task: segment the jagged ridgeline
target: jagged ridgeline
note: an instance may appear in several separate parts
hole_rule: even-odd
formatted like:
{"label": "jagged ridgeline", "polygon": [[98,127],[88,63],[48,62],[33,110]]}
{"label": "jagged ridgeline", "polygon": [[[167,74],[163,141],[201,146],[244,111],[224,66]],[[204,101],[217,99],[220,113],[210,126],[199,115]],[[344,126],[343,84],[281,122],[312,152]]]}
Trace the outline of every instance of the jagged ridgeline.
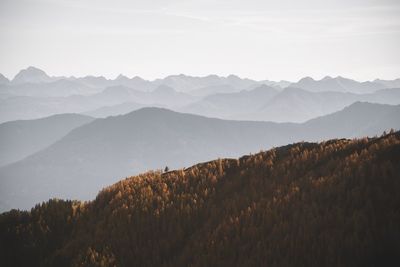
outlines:
{"label": "jagged ridgeline", "polygon": [[353,140],[333,140],[320,143],[299,143],[236,159],[222,159],[196,165],[187,169],[164,173],[152,172],[123,180],[101,191],[93,202],[86,203],[74,201],[51,200],[35,207],[30,212],[12,211],[2,214],[0,218],[0,266],[252,266],[400,266],[400,134],[396,132],[378,138]]}

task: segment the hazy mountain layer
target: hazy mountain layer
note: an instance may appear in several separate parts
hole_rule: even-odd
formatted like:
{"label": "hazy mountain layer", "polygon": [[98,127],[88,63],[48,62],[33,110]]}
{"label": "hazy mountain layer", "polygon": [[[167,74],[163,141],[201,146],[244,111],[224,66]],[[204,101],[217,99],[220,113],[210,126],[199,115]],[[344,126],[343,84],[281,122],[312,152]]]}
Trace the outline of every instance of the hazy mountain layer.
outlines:
{"label": "hazy mountain layer", "polygon": [[[33,97],[25,96],[7,97],[0,100],[0,122],[10,121],[20,119],[34,119],[56,114],[69,113],[84,113],[93,111],[103,107],[108,107],[109,115],[119,114],[118,111],[120,105],[127,102],[134,102],[144,106],[152,106],[173,108],[177,108],[181,106],[187,105],[197,100],[197,98],[184,93],[178,92],[167,86],[162,85],[158,87],[153,91],[149,92],[144,92],[123,86],[116,86],[108,87],[99,93],[88,95],[74,95],[66,97]],[[115,111],[109,106],[116,106]]]}
{"label": "hazy mountain layer", "polygon": [[362,103],[357,103],[339,112],[301,124],[239,121],[229,121],[173,112],[165,109],[145,108],[125,115],[96,120],[73,130],[66,136],[49,147],[23,160],[0,169],[1,185],[0,198],[2,211],[13,207],[28,208],[35,203],[53,197],[91,199],[100,188],[123,177],[151,169],[157,169],[166,167],[177,168],[219,157],[236,157],[240,155],[298,141],[316,141],[334,137],[353,137],[378,134],[391,128],[400,129],[400,106],[396,106]]}
{"label": "hazy mountain layer", "polygon": [[304,122],[310,119],[337,111],[357,101],[365,101],[373,103],[390,104],[400,104],[400,89],[387,89],[379,90],[373,93],[359,94],[340,92],[312,92],[297,88],[289,87],[280,92],[275,89],[264,85],[252,90],[228,94],[217,94],[206,97],[199,101],[179,109],[181,111],[201,115],[226,119],[245,120],[273,121],[278,122]]}
{"label": "hazy mountain layer", "polygon": [[70,131],[75,128],[92,121],[94,119],[87,116],[76,114],[63,114],[35,120],[17,121],[7,122],[0,125],[0,166],[8,164],[22,159],[29,155],[39,151],[52,144],[64,136]]}
{"label": "hazy mountain layer", "polygon": [[115,116],[129,113],[136,110],[145,107],[143,106],[145,105],[132,102],[123,102],[125,103],[110,106],[106,106],[89,111],[84,113],[86,115],[91,116],[97,118],[105,118],[111,116]]}
{"label": "hazy mountain layer", "polygon": [[354,80],[349,79],[338,76],[339,77],[333,78],[328,76],[320,80],[315,80],[309,77],[305,77],[296,83],[291,84],[292,88],[293,87],[301,88],[306,90],[318,92],[327,91],[347,92],[356,93],[367,93],[375,91],[381,89],[388,88],[384,83],[380,83],[376,80],[372,82],[369,81],[365,82],[358,82]]}
{"label": "hazy mountain layer", "polygon": [[136,77],[131,78],[121,75],[114,79],[107,79],[101,76],[71,77],[51,77],[42,70],[32,67],[20,71],[11,81],[0,75],[0,122],[24,119],[34,119],[62,113],[85,113],[104,108],[101,116],[116,115],[133,111],[135,107],[131,110],[121,109],[121,105],[127,102],[132,102],[144,106],[164,107],[179,111],[226,119],[253,120],[259,120],[281,122],[303,122],[309,119],[335,112],[356,101],[364,101],[388,104],[400,104],[399,96],[381,96],[375,93],[377,89],[398,87],[399,80],[377,80],[370,82],[361,82],[341,77],[332,78],[326,77],[318,81],[308,77],[302,79],[298,82],[292,84],[286,81],[275,82],[266,80],[257,81],[232,75],[225,77],[214,75],[202,77],[196,77],[184,75],[173,75],[151,81]]}

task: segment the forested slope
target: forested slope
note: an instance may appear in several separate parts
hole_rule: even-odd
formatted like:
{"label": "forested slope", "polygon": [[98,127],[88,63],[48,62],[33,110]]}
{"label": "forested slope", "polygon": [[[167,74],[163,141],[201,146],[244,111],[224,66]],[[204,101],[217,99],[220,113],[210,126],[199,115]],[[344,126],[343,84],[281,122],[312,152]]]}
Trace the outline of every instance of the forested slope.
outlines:
{"label": "forested slope", "polygon": [[229,266],[394,266],[400,263],[400,133],[391,133],[378,138],[353,140],[342,139],[316,143],[298,143],[235,159],[221,159],[196,165],[187,169],[168,172],[151,172],[123,180],[101,191],[94,201],[86,203],[74,201],[51,200],[35,207],[29,212],[11,211],[0,215],[0,257],[2,266]]}

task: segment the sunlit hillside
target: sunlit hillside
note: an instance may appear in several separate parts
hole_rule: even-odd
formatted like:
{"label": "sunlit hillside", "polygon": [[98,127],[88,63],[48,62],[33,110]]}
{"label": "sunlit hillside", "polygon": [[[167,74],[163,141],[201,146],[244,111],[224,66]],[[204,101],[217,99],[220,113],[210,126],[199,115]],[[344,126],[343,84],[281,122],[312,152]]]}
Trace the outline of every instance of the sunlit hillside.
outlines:
{"label": "sunlit hillside", "polygon": [[11,211],[0,215],[0,257],[2,266],[250,266],[394,266],[399,264],[400,242],[400,132],[375,138],[330,140],[320,143],[298,143],[235,159],[221,159],[196,165],[185,169],[165,172],[155,171],[126,179],[102,190],[94,201],[85,203],[76,201],[52,200],[38,205],[29,212]]}

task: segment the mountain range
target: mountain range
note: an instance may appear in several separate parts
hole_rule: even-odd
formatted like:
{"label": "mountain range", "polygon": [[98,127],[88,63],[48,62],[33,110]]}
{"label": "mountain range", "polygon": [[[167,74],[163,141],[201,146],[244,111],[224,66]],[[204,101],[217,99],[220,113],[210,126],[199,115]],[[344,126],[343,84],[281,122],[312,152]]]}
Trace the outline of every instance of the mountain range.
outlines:
{"label": "mountain range", "polygon": [[180,113],[158,108],[143,108],[124,115],[95,120],[76,128],[49,146],[19,161],[0,168],[1,185],[0,196],[1,210],[12,208],[27,208],[38,202],[54,197],[81,199],[91,199],[100,188],[123,177],[151,169],[158,169],[166,167],[178,168],[220,157],[232,157],[298,141],[318,141],[330,138],[353,137],[379,134],[392,128],[400,130],[400,106],[383,105],[357,102],[338,112],[302,123],[284,123],[241,121],[232,121],[208,118],[196,115]]}
{"label": "mountain range", "polygon": [[379,89],[387,88],[384,83],[379,83],[379,80],[363,82],[359,82],[346,78],[339,76],[334,78],[327,76],[320,80],[315,80],[311,77],[307,77],[303,78],[296,83],[291,84],[290,86],[304,89],[317,92],[326,91],[349,92],[354,93],[367,93],[375,91]]}
{"label": "mountain range", "polygon": [[[315,80],[309,77],[304,78],[295,83],[284,81],[275,82],[266,80],[257,81],[232,75],[225,77],[214,75],[202,77],[196,77],[180,74],[150,81],[137,77],[129,78],[121,74],[115,79],[107,79],[101,76],[71,77],[55,77],[47,75],[44,71],[34,67],[29,67],[19,72],[11,81],[0,75],[0,123],[15,120],[41,118],[56,114],[71,113],[96,114],[95,110],[102,110],[98,115],[102,117],[125,114],[138,108],[148,106],[164,107],[173,110],[226,119],[243,120],[257,120],[281,122],[303,122],[309,119],[335,112],[356,101],[365,101],[386,104],[400,104],[398,92],[399,80],[376,80],[368,82],[359,82],[341,77],[326,77],[320,80]],[[127,103],[135,103],[129,111]],[[390,93],[381,91],[390,89]]]}
{"label": "mountain range", "polygon": [[331,91],[323,92],[311,92],[300,88],[288,87],[280,91],[266,85],[262,85],[252,90],[245,90],[235,93],[211,95],[193,103],[178,109],[179,111],[212,117],[228,119],[243,120],[273,121],[278,122],[304,122],[310,119],[337,111],[355,102],[360,101],[385,104],[400,104],[400,89],[386,89],[378,90],[372,93],[360,94],[345,92],[335,92]]}

